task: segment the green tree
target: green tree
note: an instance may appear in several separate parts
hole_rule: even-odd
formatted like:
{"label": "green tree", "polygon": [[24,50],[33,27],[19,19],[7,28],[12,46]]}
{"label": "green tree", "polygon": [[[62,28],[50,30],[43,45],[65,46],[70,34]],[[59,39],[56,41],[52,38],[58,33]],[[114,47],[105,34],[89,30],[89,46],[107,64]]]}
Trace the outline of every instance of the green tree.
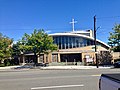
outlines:
{"label": "green tree", "polygon": [[112,47],[112,50],[116,52],[120,52],[120,24],[116,24],[118,25],[115,25],[113,29],[114,31],[115,32],[110,32],[110,36],[108,40],[109,40],[108,44]]}
{"label": "green tree", "polygon": [[19,43],[18,42],[15,44],[13,44],[12,49],[12,57],[17,56],[19,56],[21,53],[20,46],[19,48]]}
{"label": "green tree", "polygon": [[21,40],[19,42],[20,50],[23,52],[31,52],[31,50],[34,54],[35,58],[35,63],[37,63],[37,54],[43,53],[48,54],[54,50],[57,50],[57,45],[53,44],[53,38],[46,33],[45,34],[44,30],[37,30],[35,29],[33,33],[29,35],[25,33]]}
{"label": "green tree", "polygon": [[13,40],[6,36],[3,36],[1,32],[0,34],[0,59],[1,61],[7,59],[11,57],[11,47]]}

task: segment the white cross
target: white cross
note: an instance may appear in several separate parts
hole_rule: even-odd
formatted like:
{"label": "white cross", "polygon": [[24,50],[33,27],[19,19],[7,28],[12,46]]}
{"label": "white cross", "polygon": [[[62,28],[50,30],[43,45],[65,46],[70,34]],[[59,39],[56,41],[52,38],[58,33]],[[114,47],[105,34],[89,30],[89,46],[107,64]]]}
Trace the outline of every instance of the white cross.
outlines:
{"label": "white cross", "polygon": [[73,20],[75,19],[72,19],[72,22],[70,22],[72,25],[73,33],[74,31],[74,24],[78,22]]}

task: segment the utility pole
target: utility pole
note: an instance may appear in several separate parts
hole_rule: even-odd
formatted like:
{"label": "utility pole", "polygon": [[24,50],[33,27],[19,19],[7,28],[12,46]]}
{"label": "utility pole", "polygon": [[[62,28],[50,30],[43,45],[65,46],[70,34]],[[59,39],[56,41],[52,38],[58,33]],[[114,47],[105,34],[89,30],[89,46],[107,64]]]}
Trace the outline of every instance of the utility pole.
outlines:
{"label": "utility pole", "polygon": [[94,41],[95,49],[95,53],[96,63],[96,67],[99,68],[99,63],[97,57],[97,53],[96,40],[96,14],[94,17]]}

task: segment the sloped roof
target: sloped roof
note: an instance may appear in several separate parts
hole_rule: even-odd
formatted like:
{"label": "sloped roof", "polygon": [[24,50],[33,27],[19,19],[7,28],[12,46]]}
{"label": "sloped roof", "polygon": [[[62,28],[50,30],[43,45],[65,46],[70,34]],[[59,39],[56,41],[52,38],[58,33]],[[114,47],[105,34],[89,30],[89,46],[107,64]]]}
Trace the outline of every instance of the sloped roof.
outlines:
{"label": "sloped roof", "polygon": [[[95,38],[91,37],[85,35],[72,33],[56,33],[52,34],[48,34],[51,36],[73,36],[82,37],[87,39],[94,40],[94,39]],[[110,48],[110,46],[103,42],[97,39],[96,40],[96,41],[104,45],[109,48]]]}

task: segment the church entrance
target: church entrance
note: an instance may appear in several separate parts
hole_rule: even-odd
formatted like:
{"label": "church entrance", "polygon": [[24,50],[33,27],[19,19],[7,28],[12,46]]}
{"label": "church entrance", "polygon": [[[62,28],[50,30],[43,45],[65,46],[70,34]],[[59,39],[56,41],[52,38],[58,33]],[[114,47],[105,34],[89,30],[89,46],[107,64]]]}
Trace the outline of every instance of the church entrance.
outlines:
{"label": "church entrance", "polygon": [[82,62],[82,57],[81,53],[72,53],[70,54],[60,54],[61,63],[62,62],[66,62],[67,59],[67,62]]}

